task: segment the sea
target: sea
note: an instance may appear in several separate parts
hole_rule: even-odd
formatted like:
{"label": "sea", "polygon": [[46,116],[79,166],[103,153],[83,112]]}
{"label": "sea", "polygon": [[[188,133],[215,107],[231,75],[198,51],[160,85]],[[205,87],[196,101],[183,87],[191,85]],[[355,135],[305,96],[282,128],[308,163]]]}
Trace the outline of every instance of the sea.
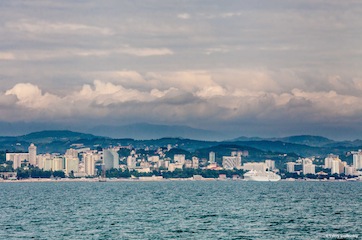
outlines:
{"label": "sea", "polygon": [[362,182],[251,182],[231,181],[186,181],[132,182],[28,182],[0,183],[0,239],[269,239],[362,239]]}

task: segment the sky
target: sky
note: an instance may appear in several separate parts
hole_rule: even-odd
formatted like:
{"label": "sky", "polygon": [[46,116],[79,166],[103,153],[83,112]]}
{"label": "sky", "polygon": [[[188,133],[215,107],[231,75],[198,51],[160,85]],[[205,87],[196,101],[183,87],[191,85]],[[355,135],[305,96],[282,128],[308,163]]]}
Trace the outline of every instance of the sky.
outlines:
{"label": "sky", "polygon": [[340,139],[362,138],[362,2],[355,0],[246,0],[242,1],[226,0],[174,0],[89,1],[75,0],[53,1],[42,0],[0,1],[0,122],[49,123],[60,126],[89,127],[100,125],[125,125],[138,122],[165,125],[182,125],[214,131],[231,133],[237,136],[252,136],[273,137],[304,134],[320,135]]}

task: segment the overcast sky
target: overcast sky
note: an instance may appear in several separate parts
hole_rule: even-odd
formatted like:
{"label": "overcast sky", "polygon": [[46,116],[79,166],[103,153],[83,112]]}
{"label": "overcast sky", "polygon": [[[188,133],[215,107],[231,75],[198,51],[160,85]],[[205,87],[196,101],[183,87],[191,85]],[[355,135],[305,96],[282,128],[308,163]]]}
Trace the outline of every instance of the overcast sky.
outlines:
{"label": "overcast sky", "polygon": [[45,122],[93,126],[101,124],[119,125],[140,122],[174,125],[185,125],[198,128],[232,132],[236,135],[259,136],[283,136],[295,134],[310,134],[338,138],[362,138],[362,2],[357,0],[285,0],[243,1],[225,0],[197,1],[193,0],[173,1],[160,0],[140,1],[121,1],[117,0],[91,1],[71,0],[55,1],[27,0],[0,1],[0,122]]}

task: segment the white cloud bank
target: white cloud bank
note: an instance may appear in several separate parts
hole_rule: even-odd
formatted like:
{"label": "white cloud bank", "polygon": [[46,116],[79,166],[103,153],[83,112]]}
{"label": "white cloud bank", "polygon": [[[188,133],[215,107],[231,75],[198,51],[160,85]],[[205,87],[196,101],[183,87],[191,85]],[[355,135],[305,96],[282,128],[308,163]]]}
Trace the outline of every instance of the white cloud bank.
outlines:
{"label": "white cloud bank", "polygon": [[[334,90],[328,90],[312,91],[299,88],[286,89],[281,87],[279,81],[274,80],[272,73],[248,70],[231,73],[240,81],[231,81],[220,80],[220,72],[193,71],[175,72],[152,72],[141,74],[137,72],[129,71],[94,73],[99,80],[95,80],[90,84],[84,84],[78,90],[74,90],[65,95],[61,95],[42,91],[40,87],[30,83],[20,83],[0,95],[1,108],[7,109],[7,115],[1,115],[0,120],[4,121],[25,120],[64,119],[69,118],[82,120],[86,119],[121,120],[126,119],[136,121],[162,122],[172,124],[176,122],[188,125],[192,124],[202,126],[204,121],[221,124],[251,119],[260,120],[264,122],[273,121],[285,122],[289,121],[318,123],[340,121],[344,119],[362,119],[362,94],[354,96],[339,93]],[[353,80],[350,87],[360,90],[361,81]],[[20,117],[18,111],[22,112]]]}

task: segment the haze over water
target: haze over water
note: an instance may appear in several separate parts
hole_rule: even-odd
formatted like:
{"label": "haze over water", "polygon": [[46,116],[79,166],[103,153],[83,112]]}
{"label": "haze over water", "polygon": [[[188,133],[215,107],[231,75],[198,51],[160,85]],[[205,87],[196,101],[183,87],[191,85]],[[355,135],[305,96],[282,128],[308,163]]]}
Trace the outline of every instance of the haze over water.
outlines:
{"label": "haze over water", "polygon": [[0,217],[0,239],[173,239],[178,238],[183,239],[326,239],[327,234],[358,234],[360,238],[362,233],[361,184],[352,182],[287,182],[267,183],[232,181],[169,181],[165,182],[116,182],[96,183],[92,182],[0,183],[0,201],[2,213]]}

